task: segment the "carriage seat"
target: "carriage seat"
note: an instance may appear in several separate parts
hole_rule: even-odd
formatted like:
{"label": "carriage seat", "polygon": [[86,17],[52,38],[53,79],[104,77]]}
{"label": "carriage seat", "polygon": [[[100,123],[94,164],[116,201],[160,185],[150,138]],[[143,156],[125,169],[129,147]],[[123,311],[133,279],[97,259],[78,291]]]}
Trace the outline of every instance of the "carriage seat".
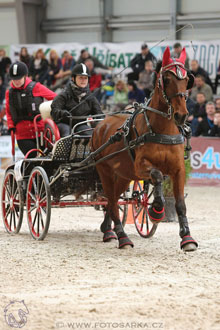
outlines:
{"label": "carriage seat", "polygon": [[90,140],[88,136],[81,136],[77,134],[73,135],[70,135],[59,139],[54,145],[52,151],[52,160],[56,161],[73,162],[79,162],[83,160],[89,155],[90,151],[90,146],[89,142]]}

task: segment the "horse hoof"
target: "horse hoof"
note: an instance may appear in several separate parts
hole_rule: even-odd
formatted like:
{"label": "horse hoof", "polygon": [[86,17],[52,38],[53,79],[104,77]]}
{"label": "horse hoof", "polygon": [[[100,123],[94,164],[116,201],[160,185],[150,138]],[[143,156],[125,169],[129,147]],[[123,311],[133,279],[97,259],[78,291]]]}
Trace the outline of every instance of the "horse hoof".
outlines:
{"label": "horse hoof", "polygon": [[183,251],[187,252],[194,251],[198,248],[197,247],[194,243],[189,243],[185,245],[184,245],[182,249],[183,249]]}
{"label": "horse hoof", "polygon": [[123,237],[119,238],[119,249],[123,248],[123,249],[125,248],[134,247],[134,245],[131,240],[127,237]]}
{"label": "horse hoof", "polygon": [[115,235],[114,231],[110,230],[109,230],[105,232],[103,238],[103,242],[110,242],[117,239],[116,235]]}
{"label": "horse hoof", "polygon": [[198,243],[189,235],[183,237],[181,242],[180,245],[181,249],[182,249],[187,252],[194,251],[197,249],[198,245]]}
{"label": "horse hoof", "polygon": [[165,216],[165,212],[164,207],[161,211],[157,211],[153,206],[150,206],[147,211],[151,222],[155,224],[158,223],[163,220]]}

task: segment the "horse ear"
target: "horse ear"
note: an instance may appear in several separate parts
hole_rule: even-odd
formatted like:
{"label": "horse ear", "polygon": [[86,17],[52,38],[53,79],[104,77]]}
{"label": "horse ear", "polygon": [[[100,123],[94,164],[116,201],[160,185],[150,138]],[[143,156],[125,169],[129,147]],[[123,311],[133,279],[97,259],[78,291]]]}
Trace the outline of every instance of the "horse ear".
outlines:
{"label": "horse ear", "polygon": [[184,65],[185,64],[186,56],[186,52],[185,47],[184,47],[181,52],[180,57],[179,56],[178,61],[182,63]]}
{"label": "horse ear", "polygon": [[163,67],[171,63],[172,63],[172,59],[170,57],[170,49],[171,48],[167,47],[166,48],[163,55],[162,63],[162,67]]}

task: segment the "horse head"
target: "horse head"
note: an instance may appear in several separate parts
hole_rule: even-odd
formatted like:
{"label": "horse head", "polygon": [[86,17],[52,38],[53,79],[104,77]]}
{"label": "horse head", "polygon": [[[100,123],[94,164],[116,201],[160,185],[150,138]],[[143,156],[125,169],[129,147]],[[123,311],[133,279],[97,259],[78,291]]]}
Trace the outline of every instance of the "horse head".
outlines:
{"label": "horse head", "polygon": [[178,59],[171,58],[169,46],[164,51],[162,62],[162,66],[158,75],[158,86],[162,93],[163,103],[166,103],[168,107],[168,113],[173,116],[174,120],[177,125],[183,125],[187,117],[188,113],[186,106],[187,90],[192,87],[193,83],[193,76],[189,75],[185,67],[186,52],[184,47]]}

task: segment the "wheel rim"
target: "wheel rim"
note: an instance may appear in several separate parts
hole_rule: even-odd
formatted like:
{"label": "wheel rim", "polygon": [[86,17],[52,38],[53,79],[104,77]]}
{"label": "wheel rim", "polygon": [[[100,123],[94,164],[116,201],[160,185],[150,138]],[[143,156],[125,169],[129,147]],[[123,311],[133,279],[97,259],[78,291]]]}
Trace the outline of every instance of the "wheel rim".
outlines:
{"label": "wheel rim", "polygon": [[148,189],[147,191],[143,189],[143,183],[138,181],[135,181],[133,187],[133,192],[137,192],[138,197],[137,199],[137,203],[132,205],[132,210],[135,226],[138,232],[141,237],[147,238],[151,237],[155,233],[157,226],[157,224],[152,224],[150,220],[149,219],[147,211],[149,204],[149,199],[152,193],[148,195]]}
{"label": "wheel rim", "polygon": [[2,191],[2,213],[4,225],[8,233],[14,234],[18,233],[21,227],[23,216],[23,202],[21,196],[21,191],[19,187],[13,170],[9,170],[6,174],[3,182]]}
{"label": "wheel rim", "polygon": [[40,240],[44,239],[47,233],[49,227],[51,208],[51,199],[49,185],[46,173],[43,169],[37,169],[37,168],[32,171],[28,182],[27,193],[27,197],[26,201],[28,222],[29,228],[32,235],[35,239]]}
{"label": "wheel rim", "polygon": [[[122,224],[123,228],[125,226],[127,218],[128,212],[128,205],[126,204],[124,205],[118,205],[119,210],[119,214],[120,220]],[[120,199],[124,200],[124,197],[125,199],[128,195],[127,192],[124,192],[122,196],[121,195]]]}

